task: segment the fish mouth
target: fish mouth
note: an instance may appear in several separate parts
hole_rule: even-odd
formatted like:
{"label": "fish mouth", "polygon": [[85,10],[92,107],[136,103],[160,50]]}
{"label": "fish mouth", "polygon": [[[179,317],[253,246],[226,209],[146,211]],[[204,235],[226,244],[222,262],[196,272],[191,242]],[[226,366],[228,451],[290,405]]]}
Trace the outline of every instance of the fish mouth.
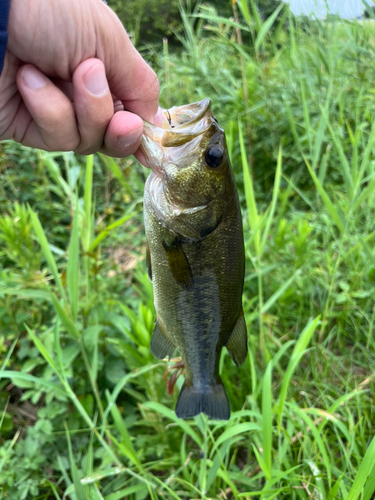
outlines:
{"label": "fish mouth", "polygon": [[162,122],[161,126],[156,126],[144,120],[144,127],[142,139],[140,147],[146,158],[148,164],[155,173],[159,172],[162,168],[162,161],[164,156],[163,149],[166,148],[182,146],[192,141],[209,130],[215,120],[210,109],[211,100],[207,98],[198,102],[186,105],[173,107],[169,109],[162,109]]}

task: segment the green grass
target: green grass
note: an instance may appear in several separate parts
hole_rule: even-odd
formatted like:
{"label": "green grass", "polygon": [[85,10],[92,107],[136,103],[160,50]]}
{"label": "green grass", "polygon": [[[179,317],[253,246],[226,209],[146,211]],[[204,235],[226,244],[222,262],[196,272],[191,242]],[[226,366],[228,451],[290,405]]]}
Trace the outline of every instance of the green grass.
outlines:
{"label": "green grass", "polygon": [[[371,23],[342,22],[312,23],[293,19],[284,7],[264,23],[253,1],[240,0],[240,23],[220,17],[213,8],[203,4],[181,15],[186,34],[179,52],[165,45],[148,53],[160,77],[163,98],[175,106],[210,96],[215,115],[224,126],[243,211],[246,259],[244,308],[249,334],[249,355],[243,366],[236,369],[225,351],[221,360],[221,371],[233,412],[228,422],[213,422],[201,415],[185,422],[177,418],[174,411],[178,390],[169,396],[163,378],[167,368],[173,373],[173,363],[155,361],[149,349],[155,315],[151,285],[145,271],[145,242],[141,209],[146,172],[132,159],[117,161],[101,156],[87,158],[29,150],[10,143],[3,144],[1,156],[0,220],[0,494],[8,499],[149,499],[371,500],[375,492],[374,328],[375,270],[375,168],[374,28]],[[235,30],[241,27],[242,43]]]}

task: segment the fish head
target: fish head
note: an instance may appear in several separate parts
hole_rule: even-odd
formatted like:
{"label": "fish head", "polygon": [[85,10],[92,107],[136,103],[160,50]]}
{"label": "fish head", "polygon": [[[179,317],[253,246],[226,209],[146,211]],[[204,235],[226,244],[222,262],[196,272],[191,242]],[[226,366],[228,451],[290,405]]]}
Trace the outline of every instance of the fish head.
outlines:
{"label": "fish head", "polygon": [[233,178],[223,130],[211,112],[209,98],[196,103],[164,110],[162,126],[158,127],[145,122],[141,148],[153,173],[153,177],[150,185],[151,195],[159,214],[174,229],[196,239],[214,228],[224,213],[227,199],[233,192]]}

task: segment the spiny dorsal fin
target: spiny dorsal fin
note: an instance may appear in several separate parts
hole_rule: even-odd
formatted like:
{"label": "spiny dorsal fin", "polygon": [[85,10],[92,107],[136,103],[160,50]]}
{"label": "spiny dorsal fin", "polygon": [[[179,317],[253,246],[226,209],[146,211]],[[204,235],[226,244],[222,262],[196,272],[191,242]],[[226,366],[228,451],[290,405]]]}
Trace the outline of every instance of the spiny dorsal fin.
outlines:
{"label": "spiny dorsal fin", "polygon": [[245,360],[247,355],[247,331],[242,307],[237,321],[237,322],[231,335],[226,345],[226,347],[231,358],[237,366],[241,366]]}
{"label": "spiny dorsal fin", "polygon": [[176,282],[185,288],[188,288],[192,283],[193,279],[191,267],[186,255],[182,247],[181,242],[179,238],[175,238],[172,244],[162,243],[165,250],[170,270]]}
{"label": "spiny dorsal fin", "polygon": [[176,349],[172,343],[163,332],[157,319],[156,321],[150,346],[153,356],[158,359],[163,359],[166,357],[172,357]]}

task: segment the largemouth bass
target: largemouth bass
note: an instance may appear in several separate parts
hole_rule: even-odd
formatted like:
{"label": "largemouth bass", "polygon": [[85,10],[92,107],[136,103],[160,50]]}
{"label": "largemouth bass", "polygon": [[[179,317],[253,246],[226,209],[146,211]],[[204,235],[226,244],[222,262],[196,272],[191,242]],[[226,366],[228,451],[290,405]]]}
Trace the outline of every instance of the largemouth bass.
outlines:
{"label": "largemouth bass", "polygon": [[244,277],[244,247],[241,214],[226,145],[224,132],[212,114],[209,98],[200,102],[163,111],[165,116],[161,128],[145,123],[141,148],[152,171],[146,182],[144,197],[144,214],[147,243],[147,260],[148,273],[153,285],[157,320],[151,343],[151,351],[156,358],[172,357],[177,348],[185,366],[185,378],[176,407],[176,415],[181,418],[190,418],[202,412],[214,419],[229,419],[230,411],[227,396],[219,372],[220,355],[224,345],[238,367],[243,363],[247,354],[247,335],[242,306],[242,296]]}

